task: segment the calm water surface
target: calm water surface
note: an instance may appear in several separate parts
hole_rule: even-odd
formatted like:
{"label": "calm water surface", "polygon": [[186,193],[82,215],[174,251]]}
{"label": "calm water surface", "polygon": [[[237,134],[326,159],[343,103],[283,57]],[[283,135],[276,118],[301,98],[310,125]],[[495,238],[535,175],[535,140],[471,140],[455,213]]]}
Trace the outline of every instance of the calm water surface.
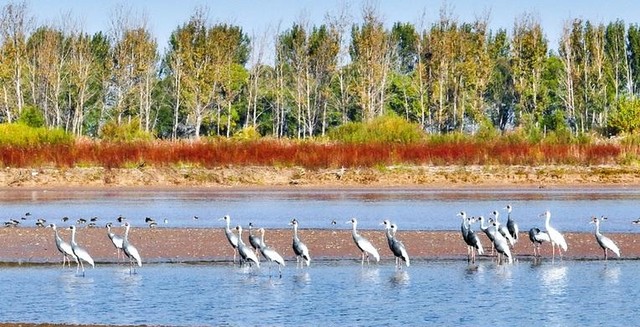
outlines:
{"label": "calm water surface", "polygon": [[[298,218],[302,228],[350,228],[345,222],[352,217],[359,217],[359,227],[365,229],[378,229],[381,219],[392,218],[403,230],[453,230],[459,228],[458,212],[463,209],[470,215],[489,215],[494,210],[499,210],[504,217],[506,213],[503,209],[508,203],[514,206],[514,216],[523,230],[545,223],[538,215],[547,209],[552,211],[552,224],[562,231],[591,231],[593,226],[588,224],[590,217],[605,215],[610,218],[602,228],[608,232],[638,232],[640,228],[630,222],[640,216],[640,188],[559,189],[483,189],[455,190],[428,189],[412,189],[282,190],[228,190],[186,189],[157,191],[108,189],[92,191],[44,190],[35,191],[15,190],[0,191],[1,221],[22,218],[28,212],[32,214],[22,224],[33,226],[36,217],[61,224],[60,217],[67,216],[71,218],[70,222],[83,218],[98,217],[100,226],[120,215],[127,216],[134,226],[145,226],[144,217],[152,217],[160,222],[160,226],[175,227],[220,227],[223,223],[217,219],[226,214],[231,215],[233,224],[246,224],[250,222],[266,228],[284,228],[292,217]],[[333,219],[340,223],[336,226],[329,225]]]}
{"label": "calm water surface", "polygon": [[161,264],[143,266],[136,275],[130,275],[128,269],[121,266],[102,266],[88,270],[85,277],[75,277],[75,270],[50,266],[0,268],[0,322],[17,322],[89,324],[233,325],[242,326],[265,325],[302,326],[332,325],[395,326],[405,325],[520,326],[586,326],[635,324],[637,316],[637,300],[640,296],[640,261],[555,261],[544,260],[538,263],[524,261],[508,266],[499,266],[489,261],[480,262],[477,266],[468,266],[466,261],[417,261],[405,271],[396,271],[390,263],[363,268],[353,261],[324,262],[303,270],[286,267],[282,278],[270,277],[267,267],[254,271],[227,265],[199,265]]}

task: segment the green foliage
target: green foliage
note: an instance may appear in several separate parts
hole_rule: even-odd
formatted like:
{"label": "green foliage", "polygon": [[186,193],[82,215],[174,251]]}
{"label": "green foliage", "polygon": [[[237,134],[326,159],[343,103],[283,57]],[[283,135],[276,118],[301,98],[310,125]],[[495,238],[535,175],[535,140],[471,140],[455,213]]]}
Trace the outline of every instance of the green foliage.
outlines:
{"label": "green foliage", "polygon": [[34,106],[25,106],[20,117],[19,116],[18,122],[28,126],[36,128],[45,126],[44,116],[40,110]]}
{"label": "green foliage", "polygon": [[8,123],[6,124],[0,124],[0,146],[33,147],[33,146],[50,145],[70,145],[74,143],[74,137],[71,135],[60,129],[47,129],[43,127],[33,127],[20,123]]}
{"label": "green foliage", "polygon": [[348,123],[334,129],[329,132],[329,139],[351,143],[393,143],[408,144],[417,142],[425,138],[425,134],[420,129],[417,124],[410,123],[402,118],[391,115],[376,118],[369,123]]}
{"label": "green foliage", "polygon": [[607,128],[611,135],[616,135],[623,133],[631,134],[640,131],[640,99],[634,98],[621,98],[617,103],[615,109],[611,114],[608,121]]}
{"label": "green foliage", "polygon": [[258,131],[257,127],[253,126],[247,126],[235,134],[232,138],[243,141],[252,141],[260,139],[261,135]]}
{"label": "green foliage", "polygon": [[148,141],[153,139],[155,137],[150,133],[146,132],[140,128],[140,123],[138,119],[132,119],[130,122],[118,125],[116,121],[111,121],[105,124],[100,131],[100,138],[103,140],[113,142],[125,142],[123,143],[142,141]]}

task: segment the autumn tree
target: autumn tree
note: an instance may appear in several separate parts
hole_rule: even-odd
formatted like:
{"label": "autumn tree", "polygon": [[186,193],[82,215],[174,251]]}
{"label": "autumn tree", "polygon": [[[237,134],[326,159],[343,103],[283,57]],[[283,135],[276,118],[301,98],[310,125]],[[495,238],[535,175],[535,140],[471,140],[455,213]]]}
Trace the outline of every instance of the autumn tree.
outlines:
{"label": "autumn tree", "polygon": [[363,24],[352,26],[350,52],[354,77],[354,91],[356,95],[357,103],[360,108],[363,121],[368,122],[384,113],[384,106],[387,98],[386,89],[391,67],[392,49],[389,35],[385,29],[378,13],[372,7],[364,7],[363,12]]}
{"label": "autumn tree", "polygon": [[511,65],[513,69],[513,73],[516,104],[516,121],[524,124],[535,123],[541,116],[546,104],[545,94],[542,88],[543,84],[542,75],[544,71],[548,48],[548,44],[539,21],[531,15],[526,14],[515,21],[511,43]]}

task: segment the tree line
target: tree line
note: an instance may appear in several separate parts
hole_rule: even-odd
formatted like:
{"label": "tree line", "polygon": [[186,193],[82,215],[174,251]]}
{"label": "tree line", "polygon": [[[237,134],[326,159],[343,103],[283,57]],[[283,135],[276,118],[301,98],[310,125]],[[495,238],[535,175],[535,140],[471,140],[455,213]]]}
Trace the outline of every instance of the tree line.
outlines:
{"label": "tree line", "polygon": [[238,25],[208,21],[206,9],[196,8],[188,21],[175,27],[163,54],[145,19],[121,7],[112,13],[109,31],[87,34],[68,16],[56,24],[36,24],[26,3],[7,3],[0,10],[0,122],[26,121],[35,125],[61,129],[78,136],[99,137],[105,126],[130,125],[161,138],[216,136],[230,137],[246,129],[278,138],[311,138],[325,135],[330,129],[352,122],[369,122],[382,115],[398,115],[429,133],[474,132],[485,130],[531,129],[575,134],[598,133],[605,135],[633,132],[640,128],[640,26],[619,21],[598,24],[580,19],[566,20],[556,51],[552,50],[538,19],[526,13],[515,19],[512,28],[488,29],[488,17],[460,23],[447,8],[440,9],[439,19],[431,24],[397,22],[387,29],[375,8],[364,7],[359,22],[351,22],[348,13],[327,14],[324,23],[314,26],[302,21],[260,36],[249,35]]}

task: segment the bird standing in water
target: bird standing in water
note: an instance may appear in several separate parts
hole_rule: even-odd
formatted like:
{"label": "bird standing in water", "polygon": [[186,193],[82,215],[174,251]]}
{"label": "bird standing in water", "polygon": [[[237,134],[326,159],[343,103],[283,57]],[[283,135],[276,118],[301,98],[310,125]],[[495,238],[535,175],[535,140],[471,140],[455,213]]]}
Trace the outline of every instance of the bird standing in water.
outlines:
{"label": "bird standing in water", "polygon": [[137,249],[129,242],[128,237],[130,229],[130,225],[127,221],[124,224],[125,229],[125,233],[123,239],[123,245],[122,249],[125,254],[129,259],[130,263],[130,273],[135,273],[134,260],[140,268],[142,265],[142,260],[140,255]]}
{"label": "bird standing in water", "polygon": [[51,224],[48,226],[54,230],[55,239],[55,243],[58,250],[63,256],[63,269],[67,261],[70,268],[70,264],[71,266],[70,258],[73,258],[77,264],[78,259],[73,252],[71,245],[63,240],[59,235],[57,228],[55,224]]}
{"label": "bird standing in water", "polygon": [[294,217],[289,224],[293,226],[293,237],[292,248],[296,256],[296,265],[298,268],[298,264],[301,268],[303,263],[309,266],[310,264],[310,258],[309,251],[307,247],[300,239],[298,235],[298,222]]}
{"label": "bird standing in water", "polygon": [[83,248],[78,245],[75,238],[76,234],[76,227],[77,226],[73,225],[68,228],[72,230],[71,242],[71,246],[74,254],[77,258],[77,267],[76,274],[78,274],[79,269],[82,268],[82,276],[85,277],[85,271],[84,266],[82,261],[89,263],[92,267],[96,267],[94,261],[87,251]]}
{"label": "bird standing in water", "polygon": [[600,233],[600,220],[606,220],[605,216],[600,219],[596,217],[592,217],[591,224],[595,224],[595,234],[596,240],[599,245],[604,251],[604,256],[605,262],[608,258],[608,249],[615,253],[620,258],[620,250],[618,246],[609,238]]}
{"label": "bird standing in water", "polygon": [[376,248],[372,244],[371,242],[359,234],[357,232],[357,222],[356,218],[352,218],[348,223],[352,223],[352,237],[356,245],[362,253],[361,265],[364,265],[365,255],[369,265],[369,256],[371,255],[375,258],[376,262],[379,262],[380,258],[379,254]]}

